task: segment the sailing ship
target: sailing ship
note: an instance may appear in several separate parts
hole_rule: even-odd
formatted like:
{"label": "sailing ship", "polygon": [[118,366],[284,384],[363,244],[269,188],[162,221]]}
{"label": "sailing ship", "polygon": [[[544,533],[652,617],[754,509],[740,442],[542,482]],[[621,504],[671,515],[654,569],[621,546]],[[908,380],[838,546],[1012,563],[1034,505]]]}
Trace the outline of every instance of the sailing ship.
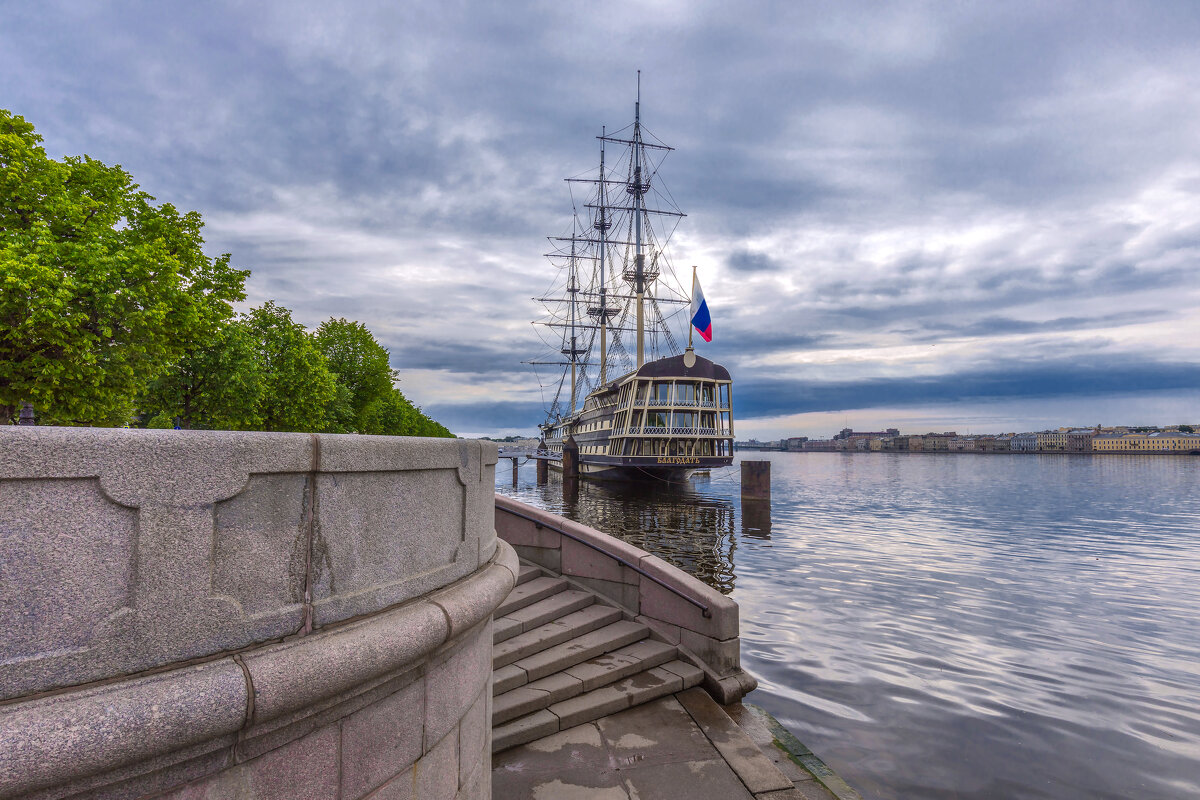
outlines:
{"label": "sailing ship", "polygon": [[[540,424],[543,451],[557,467],[576,465],[581,478],[682,481],[690,472],[732,464],[733,449],[732,382],[728,369],[694,352],[691,308],[699,292],[693,270],[691,292],[685,292],[669,261],[669,242],[683,215],[660,180],[659,169],[671,149],[646,129],[641,120],[640,84],[632,124],[614,133],[601,129],[599,170],[568,179],[574,211],[570,233],[550,238],[553,250],[546,255],[558,269],[554,284],[541,300],[550,315],[540,323],[555,333],[543,340],[564,359],[527,363],[562,367],[545,423]],[[688,327],[688,346],[681,352],[672,329],[681,319]],[[574,194],[582,188],[582,204],[576,203]]]}

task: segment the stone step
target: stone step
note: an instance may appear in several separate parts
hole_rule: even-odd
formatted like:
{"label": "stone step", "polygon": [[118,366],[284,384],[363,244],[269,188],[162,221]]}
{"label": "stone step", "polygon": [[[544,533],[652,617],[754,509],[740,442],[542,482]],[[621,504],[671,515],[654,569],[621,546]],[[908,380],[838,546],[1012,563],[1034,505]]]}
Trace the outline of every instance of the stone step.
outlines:
{"label": "stone step", "polygon": [[628,621],[618,621],[515,661],[512,665],[524,671],[529,682],[535,681],[554,673],[562,671],[600,655],[648,637],[649,631],[647,627],[639,623]]}
{"label": "stone step", "polygon": [[567,589],[568,585],[566,581],[560,578],[543,577],[534,578],[523,584],[516,586],[509,594],[494,613],[496,617],[506,616],[516,611]]}
{"label": "stone step", "polygon": [[551,705],[658,666],[677,658],[676,646],[645,639],[589,660],[564,671],[553,674],[530,683],[512,687],[496,694],[493,704],[493,725],[502,724]]}
{"label": "stone step", "polygon": [[509,748],[576,726],[699,684],[703,678],[703,671],[677,659],[662,665],[634,674],[619,681],[552,704],[547,707],[497,725],[493,716],[493,733],[492,752],[497,753]]}
{"label": "stone step", "polygon": [[516,585],[520,585],[543,575],[542,570],[538,567],[531,565],[521,565],[519,569],[519,573],[516,581]]}
{"label": "stone step", "polygon": [[497,644],[513,637],[591,605],[596,599],[590,592],[572,589],[568,589],[510,613],[509,615],[495,618],[493,643]]}
{"label": "stone step", "polygon": [[621,613],[618,609],[603,605],[593,604],[502,641],[493,647],[493,669],[499,668],[557,645],[577,638],[589,632],[621,620]]}

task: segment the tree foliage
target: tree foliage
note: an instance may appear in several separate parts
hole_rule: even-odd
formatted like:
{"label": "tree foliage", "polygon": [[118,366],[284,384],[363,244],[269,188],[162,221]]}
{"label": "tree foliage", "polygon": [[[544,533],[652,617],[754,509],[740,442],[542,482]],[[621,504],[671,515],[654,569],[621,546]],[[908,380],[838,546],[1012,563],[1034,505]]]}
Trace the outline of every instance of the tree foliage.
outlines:
{"label": "tree foliage", "polygon": [[246,320],[258,365],[262,372],[262,390],[256,410],[261,421],[261,429],[269,431],[299,431],[316,432],[325,430],[330,415],[328,406],[338,397],[337,383],[317,345],[300,324],[293,322],[287,309],[269,301],[248,313]]}
{"label": "tree foliage", "polygon": [[120,425],[136,414],[145,426],[248,430],[357,432],[396,435],[453,436],[447,429],[425,416],[396,387],[388,352],[362,323],[330,318],[311,336],[287,309],[270,302],[235,318],[232,303],[245,298],[243,287],[249,272],[231,268],[228,254],[214,259],[203,254],[202,220],[196,212],[180,213],[170,204],[156,205],[120,166],[108,166],[87,156],[49,159],[32,124],[0,108],[0,424],[11,423],[23,401],[33,403],[43,424]]}
{"label": "tree foliage", "polygon": [[70,424],[118,424],[129,418],[136,393],[195,343],[213,334],[233,315],[231,301],[244,299],[243,285],[248,272],[230,268],[228,254],[212,260],[202,252],[202,220],[196,212],[181,214],[170,204],[156,205],[119,166],[108,166],[85,155],[57,161],[47,156],[31,123],[0,108],[0,424],[11,419],[22,400],[36,404],[41,420]]}
{"label": "tree foliage", "polygon": [[258,361],[258,350],[247,322],[241,318],[219,329],[207,340],[197,343],[166,371],[150,383],[138,403],[143,417],[162,415],[178,420],[181,428],[236,430],[257,430],[263,422],[260,412],[264,390],[264,377]]}
{"label": "tree foliage", "polygon": [[331,318],[315,330],[314,340],[325,357],[329,369],[337,379],[343,396],[338,408],[342,413],[342,418],[333,417],[344,429],[362,431],[364,426],[363,414],[368,405],[392,392],[397,375],[390,365],[389,353],[362,323]]}

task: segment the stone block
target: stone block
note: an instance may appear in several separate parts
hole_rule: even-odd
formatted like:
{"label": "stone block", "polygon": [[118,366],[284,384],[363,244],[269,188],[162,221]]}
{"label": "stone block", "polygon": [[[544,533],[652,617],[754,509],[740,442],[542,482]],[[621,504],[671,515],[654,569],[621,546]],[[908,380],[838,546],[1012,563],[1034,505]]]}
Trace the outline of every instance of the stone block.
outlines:
{"label": "stone block", "polygon": [[475,700],[462,718],[458,726],[459,744],[459,781],[461,786],[466,786],[473,773],[482,768],[485,774],[490,766],[490,734],[492,723],[488,708],[488,691],[485,689],[478,694]]}
{"label": "stone block", "polygon": [[298,631],[304,596],[308,551],[308,526],[305,518],[311,482],[310,476],[302,474],[251,475],[242,493],[215,504],[215,526],[212,557],[212,592],[236,600],[245,615],[256,616],[290,610],[294,628],[279,630],[278,635]]}
{"label": "stone block", "polygon": [[416,776],[417,797],[421,800],[453,800],[458,793],[460,768],[458,746],[458,730],[452,730],[421,758],[415,768]]}
{"label": "stone block", "polygon": [[[457,638],[476,625],[493,614],[512,589],[515,581],[513,573],[503,566],[492,564],[472,574],[467,580],[461,581],[430,596],[427,600],[443,609],[450,623],[450,638]],[[501,547],[510,552],[509,546],[501,542]]]}
{"label": "stone block", "polygon": [[704,692],[698,689],[690,689],[679,694],[678,700],[746,786],[754,793],[784,790],[793,788],[793,784],[761,751],[751,738]]}
{"label": "stone block", "polygon": [[656,638],[661,638],[661,640],[670,644],[678,645],[681,640],[681,634],[682,630],[679,626],[668,623],[643,615],[635,616],[636,621],[648,627]]}
{"label": "stone block", "polygon": [[677,797],[680,787],[687,787],[689,800],[754,800],[753,796],[724,762],[719,758],[714,760],[681,762],[630,769],[620,772],[625,785],[632,797],[647,798],[662,798]]}
{"label": "stone block", "polygon": [[493,724],[500,725],[549,705],[549,696],[548,692],[533,690],[528,685],[512,689],[494,698]]}
{"label": "stone block", "polygon": [[720,640],[682,628],[680,644],[696,656],[708,667],[719,675],[727,675],[740,669],[740,639]]}
{"label": "stone block", "polygon": [[559,718],[548,710],[544,709],[503,725],[495,726],[492,732],[493,737],[492,752],[497,753],[512,747],[530,742],[559,730]]}
{"label": "stone block", "polygon": [[625,610],[634,615],[638,615],[642,595],[639,589],[639,584],[634,584],[580,576],[574,576],[570,579],[575,583],[589,590],[597,593],[608,600],[620,606]]}
{"label": "stone block", "polygon": [[241,669],[229,658],[201,665],[0,707],[0,796],[20,795],[133,764],[235,733],[246,721],[246,683]]}
{"label": "stone block", "polygon": [[490,620],[470,633],[453,649],[437,655],[430,664],[426,677],[425,748],[428,749],[453,729],[463,717],[480,690],[490,685],[492,673],[491,655],[492,645],[492,633]]}
{"label": "stone block", "polygon": [[367,800],[420,800],[416,793],[416,768],[415,766],[390,780],[369,795]]}
{"label": "stone block", "polygon": [[528,679],[527,675],[524,670],[514,665],[510,664],[495,670],[493,674],[493,694],[499,694],[526,683]]}
{"label": "stone block", "polygon": [[159,800],[226,800],[231,797],[240,800],[327,800],[338,795],[338,755],[340,731],[338,725],[330,725],[280,748],[199,781],[181,787],[160,796]]}
{"label": "stone block", "polygon": [[236,747],[237,760],[247,760],[279,747],[374,704],[406,688],[411,684],[424,679],[424,663],[366,681],[345,691],[322,698],[304,707],[243,729],[240,733]]}
{"label": "stone block", "polygon": [[616,538],[605,536],[603,540],[592,539],[594,544],[603,545],[600,549],[564,536],[561,545],[561,574],[565,576],[576,576],[630,584],[636,584],[640,578],[638,573],[617,561],[613,556],[619,556],[629,563],[637,564],[645,552]]}
{"label": "stone block", "polygon": [[621,621],[589,632],[567,642],[559,644],[520,660],[515,664],[526,672],[530,680],[534,681],[610,651],[617,649],[645,637],[647,632],[645,627],[633,622]]}
{"label": "stone block", "polygon": [[[643,579],[640,584],[640,600],[639,613],[718,639],[734,639],[739,634],[739,612],[737,603],[657,557],[647,554],[640,562],[641,568],[660,582]],[[696,601],[708,607],[711,617],[704,617],[702,609],[690,600]]]}
{"label": "stone block", "polygon": [[585,690],[583,684],[580,680],[565,673],[555,673],[528,684],[526,688],[544,693],[547,697],[545,705],[563,700],[579,694]]}
{"label": "stone block", "polygon": [[559,719],[559,728],[564,729],[595,720],[628,708],[630,701],[629,696],[613,686],[605,686],[582,695],[551,705],[548,710]]}
{"label": "stone block", "polygon": [[307,707],[323,698],[347,692],[363,683],[414,664],[434,651],[448,636],[448,626],[445,614],[431,603],[419,601],[356,622],[248,653],[243,658],[255,686],[254,721],[258,723]]}
{"label": "stone block", "polygon": [[494,644],[497,645],[521,633],[523,629],[523,625],[520,621],[507,616],[494,618]]}
{"label": "stone block", "polygon": [[[561,552],[557,547],[549,548],[523,545],[509,541],[521,560],[529,562],[554,573],[559,573],[561,562]],[[506,537],[500,536],[503,540],[508,541]]]}
{"label": "stone block", "polygon": [[494,524],[497,535],[514,546],[524,546],[542,549],[560,549],[562,537],[558,531],[544,525],[539,527],[537,523],[507,512],[498,504],[495,509]]}
{"label": "stone block", "polygon": [[52,787],[21,796],[22,800],[59,800],[65,798],[96,800],[140,800],[147,797],[156,797],[162,792],[210,775],[235,763],[232,752],[237,739],[237,734],[229,734],[122,767],[88,776],[68,783],[57,783]]}
{"label": "stone block", "polygon": [[491,772],[486,764],[481,764],[466,778],[460,781],[460,789],[456,796],[457,800],[491,800]]}
{"label": "stone block", "polygon": [[457,580],[478,568],[478,533],[471,539],[465,520],[466,494],[455,469],[425,469],[400,472],[319,473],[317,481],[317,513],[312,554],[314,620],[320,626],[406,601]]}
{"label": "stone block", "polygon": [[425,681],[416,681],[406,688],[354,713],[342,721],[342,749],[341,790],[344,798],[360,798],[416,763],[423,753],[423,725],[425,705]]}
{"label": "stone block", "polygon": [[[138,512],[108,500],[94,477],[51,481],[12,480],[0,482],[0,562],[0,608],[4,609],[4,636],[0,638],[0,699],[7,699],[60,685],[68,685],[104,675],[107,665],[101,657],[91,666],[54,657],[55,653],[94,650],[128,624],[133,611]],[[0,448],[9,442],[1,435]]]}
{"label": "stone block", "polygon": [[611,755],[612,763],[621,769],[662,764],[715,759],[719,754],[675,698],[664,697],[653,702],[633,707],[597,721],[596,725]]}

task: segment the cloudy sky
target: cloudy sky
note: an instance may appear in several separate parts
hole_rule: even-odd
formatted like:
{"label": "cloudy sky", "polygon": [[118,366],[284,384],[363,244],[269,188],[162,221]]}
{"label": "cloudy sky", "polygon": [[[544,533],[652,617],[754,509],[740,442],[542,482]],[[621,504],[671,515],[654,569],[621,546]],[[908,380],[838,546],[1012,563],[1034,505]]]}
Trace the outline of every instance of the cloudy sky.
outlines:
{"label": "cloudy sky", "polygon": [[675,148],[661,173],[686,217],[672,242],[676,265],[700,265],[716,336],[700,353],[726,364],[734,375],[738,436],[829,435],[845,425],[868,429],[1008,431],[1066,424],[1200,422],[1200,7],[1194,3],[1057,3],[637,2],[626,3],[10,2],[0,3],[0,104],[34,123],[52,157],[82,153],[123,166],[156,198],[204,214],[209,251],[250,270],[248,306],[274,298],[310,327],[333,315],[362,320],[390,350],[405,393],[461,435],[531,431],[542,418],[543,394],[527,361],[544,350],[530,323],[550,276],[546,238],[570,224],[566,177],[594,166],[599,128],[629,123],[640,68],[646,127]]}

